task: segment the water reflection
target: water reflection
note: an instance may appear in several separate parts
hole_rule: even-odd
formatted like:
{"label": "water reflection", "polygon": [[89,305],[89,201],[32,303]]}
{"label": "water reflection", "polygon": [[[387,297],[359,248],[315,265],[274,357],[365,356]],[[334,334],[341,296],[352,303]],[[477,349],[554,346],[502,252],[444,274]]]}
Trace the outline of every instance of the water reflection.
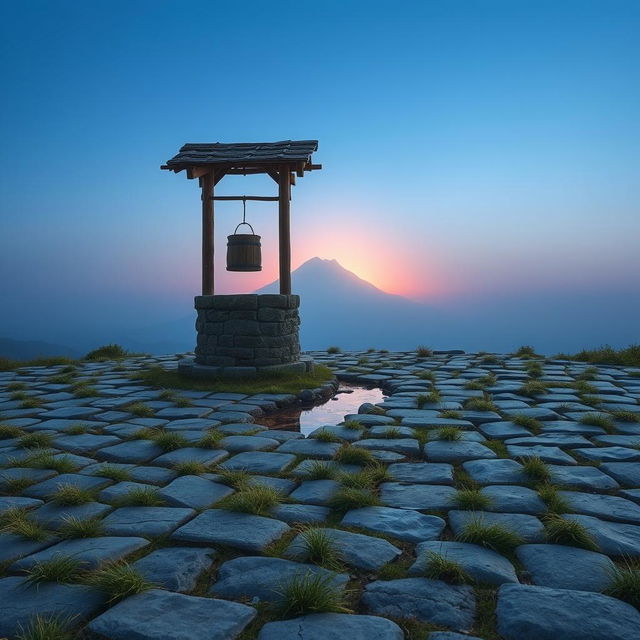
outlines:
{"label": "water reflection", "polygon": [[306,436],[320,426],[325,425],[334,425],[343,421],[345,415],[357,412],[360,405],[366,402],[375,403],[381,402],[385,398],[380,388],[370,388],[346,383],[342,383],[335,396],[323,404],[310,407],[300,407],[279,411],[260,419],[259,423],[272,429],[300,431]]}

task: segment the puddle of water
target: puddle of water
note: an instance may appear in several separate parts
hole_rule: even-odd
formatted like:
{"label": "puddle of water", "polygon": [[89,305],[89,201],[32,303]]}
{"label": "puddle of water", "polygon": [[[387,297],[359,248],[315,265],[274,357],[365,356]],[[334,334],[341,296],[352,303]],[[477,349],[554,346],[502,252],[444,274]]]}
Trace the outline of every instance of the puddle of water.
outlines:
{"label": "puddle of water", "polygon": [[384,398],[382,390],[378,388],[368,388],[342,382],[335,396],[322,404],[310,407],[300,407],[279,411],[260,419],[259,423],[271,429],[277,429],[299,431],[306,436],[319,427],[325,425],[334,425],[343,421],[346,414],[356,413],[360,405],[366,402],[375,403],[381,402]]}

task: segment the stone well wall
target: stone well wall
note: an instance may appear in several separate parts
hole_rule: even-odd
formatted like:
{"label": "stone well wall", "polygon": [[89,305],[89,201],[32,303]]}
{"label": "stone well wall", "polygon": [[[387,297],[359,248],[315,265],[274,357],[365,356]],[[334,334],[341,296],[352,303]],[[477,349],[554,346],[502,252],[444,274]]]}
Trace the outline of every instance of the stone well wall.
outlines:
{"label": "stone well wall", "polygon": [[195,297],[197,341],[195,352],[195,364],[220,367],[267,367],[297,362],[300,358],[299,331],[299,295],[244,294],[240,295],[225,295],[199,296]]}

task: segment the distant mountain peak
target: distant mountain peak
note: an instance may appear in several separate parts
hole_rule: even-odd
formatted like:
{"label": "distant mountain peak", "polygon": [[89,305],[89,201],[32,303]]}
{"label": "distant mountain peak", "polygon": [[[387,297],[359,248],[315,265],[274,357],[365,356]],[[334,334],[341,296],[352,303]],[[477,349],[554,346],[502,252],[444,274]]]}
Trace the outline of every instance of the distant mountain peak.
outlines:
{"label": "distant mountain peak", "polygon": [[[317,256],[307,260],[292,272],[293,293],[305,293],[316,288],[320,288],[328,292],[347,294],[362,294],[400,298],[392,294],[387,294],[371,283],[361,278],[341,265],[335,258],[331,259],[321,258]],[[277,291],[278,281],[275,281],[257,291],[257,293],[271,293]]]}

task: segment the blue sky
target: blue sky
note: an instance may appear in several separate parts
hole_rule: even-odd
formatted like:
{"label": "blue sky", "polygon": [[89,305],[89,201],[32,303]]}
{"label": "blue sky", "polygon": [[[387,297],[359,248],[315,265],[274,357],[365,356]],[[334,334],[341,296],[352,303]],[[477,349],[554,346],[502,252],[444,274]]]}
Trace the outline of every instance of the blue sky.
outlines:
{"label": "blue sky", "polygon": [[[575,296],[592,314],[600,299],[620,306],[625,332],[602,326],[602,342],[626,339],[633,319],[623,317],[640,293],[638,153],[640,149],[640,3],[633,1],[478,1],[468,2],[112,2],[3,2],[0,19],[4,97],[2,101],[0,294],[6,303],[0,334],[19,338],[64,339],[92,325],[123,327],[181,316],[199,289],[199,196],[195,183],[158,169],[185,141],[245,141],[318,138],[323,171],[307,175],[295,188],[293,206],[293,266],[315,255],[334,259],[387,291],[461,310],[477,302],[508,310],[508,300]],[[273,204],[253,205],[248,213],[263,237],[265,271],[254,276],[226,274],[223,269],[224,238],[238,222],[239,205],[225,203],[217,209],[217,290],[251,291],[275,277],[276,224]],[[270,180],[225,179],[219,193],[271,193]]]}

